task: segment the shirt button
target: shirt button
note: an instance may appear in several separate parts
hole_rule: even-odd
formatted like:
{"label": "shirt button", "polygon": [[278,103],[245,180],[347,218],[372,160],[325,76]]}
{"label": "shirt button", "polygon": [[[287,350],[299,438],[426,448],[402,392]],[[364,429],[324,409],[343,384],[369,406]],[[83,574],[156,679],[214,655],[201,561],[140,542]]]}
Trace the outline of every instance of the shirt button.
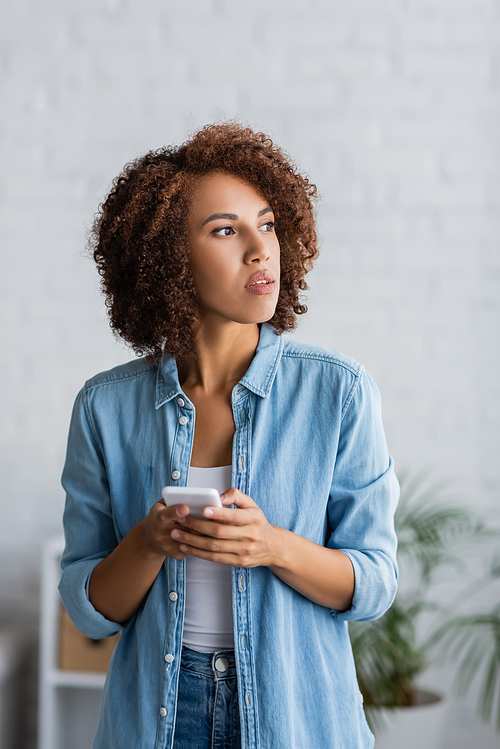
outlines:
{"label": "shirt button", "polygon": [[166,654],[164,658],[166,662],[170,663],[174,660],[174,656],[171,654]]}
{"label": "shirt button", "polygon": [[184,399],[180,397],[177,400],[177,402],[180,407],[184,407],[185,403]]}
{"label": "shirt button", "polygon": [[178,594],[175,592],[171,592],[169,595],[170,600],[172,601],[176,601],[178,598]]}
{"label": "shirt button", "polygon": [[182,425],[186,425],[188,422],[188,418],[185,416],[183,416],[179,418],[179,424]]}
{"label": "shirt button", "polygon": [[174,470],[171,475],[172,477],[172,479],[177,480],[179,479],[181,474],[180,473],[178,470]]}
{"label": "shirt button", "polygon": [[164,717],[167,715],[167,710],[163,707],[161,708],[160,709],[160,714],[163,718]]}

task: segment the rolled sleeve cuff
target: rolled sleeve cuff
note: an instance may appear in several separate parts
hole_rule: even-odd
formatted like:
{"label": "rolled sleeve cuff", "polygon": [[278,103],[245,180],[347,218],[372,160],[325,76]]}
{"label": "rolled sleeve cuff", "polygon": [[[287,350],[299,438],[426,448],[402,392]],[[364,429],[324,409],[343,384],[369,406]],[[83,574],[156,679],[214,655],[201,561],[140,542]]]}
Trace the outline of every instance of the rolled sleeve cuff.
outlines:
{"label": "rolled sleeve cuff", "polygon": [[348,556],[353,566],[355,579],[355,590],[351,608],[342,612],[331,609],[330,612],[333,618],[339,621],[370,621],[381,617],[391,605],[395,597],[397,589],[397,571],[386,555],[381,552],[365,552],[349,549],[338,549]]}
{"label": "rolled sleeve cuff", "polygon": [[66,611],[77,628],[86,636],[93,639],[100,639],[114,635],[123,630],[122,624],[108,620],[97,611],[89,600],[89,584],[92,572],[102,558],[75,562],[63,571],[59,585],[59,591]]}

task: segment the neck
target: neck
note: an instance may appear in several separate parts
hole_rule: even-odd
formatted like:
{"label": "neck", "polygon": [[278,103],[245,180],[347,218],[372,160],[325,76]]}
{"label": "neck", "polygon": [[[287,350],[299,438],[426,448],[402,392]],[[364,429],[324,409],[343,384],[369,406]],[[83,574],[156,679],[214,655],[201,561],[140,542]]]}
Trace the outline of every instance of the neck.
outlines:
{"label": "neck", "polygon": [[183,387],[200,389],[207,393],[224,393],[232,390],[248,369],[255,354],[259,338],[259,329],[257,324],[228,323],[207,325],[201,323],[195,333],[195,345],[196,357],[181,363],[179,367],[180,382]]}

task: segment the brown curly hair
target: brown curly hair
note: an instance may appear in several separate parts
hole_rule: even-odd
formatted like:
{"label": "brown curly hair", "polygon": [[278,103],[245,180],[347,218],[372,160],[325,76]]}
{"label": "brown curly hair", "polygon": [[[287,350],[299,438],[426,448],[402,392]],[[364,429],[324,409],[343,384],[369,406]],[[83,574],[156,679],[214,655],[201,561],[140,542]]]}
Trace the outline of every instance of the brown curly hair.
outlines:
{"label": "brown curly hair", "polygon": [[299,173],[285,153],[265,135],[233,121],[205,126],[181,147],[169,147],[150,152],[126,165],[122,173],[115,179],[110,193],[96,215],[90,236],[89,245],[101,277],[112,328],[140,355],[148,354],[154,362],[166,351],[179,361],[194,354],[192,330],[198,315],[196,292],[190,269],[187,236],[187,221],[193,190],[199,177],[217,171],[240,177],[253,186],[269,203],[275,215],[281,262],[280,291],[275,314],[269,322],[280,333],[293,329],[296,324],[296,315],[306,313],[307,307],[299,302],[299,292],[308,288],[304,279],[318,253],[313,202],[317,195],[316,186]]}

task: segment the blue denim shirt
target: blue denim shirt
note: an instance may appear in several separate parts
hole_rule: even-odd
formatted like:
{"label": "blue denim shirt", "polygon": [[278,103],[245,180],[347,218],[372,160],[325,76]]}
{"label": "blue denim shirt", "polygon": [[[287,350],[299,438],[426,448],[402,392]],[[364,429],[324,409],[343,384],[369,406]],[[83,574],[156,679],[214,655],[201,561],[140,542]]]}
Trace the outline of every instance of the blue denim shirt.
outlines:
{"label": "blue denim shirt", "polygon": [[[363,367],[340,353],[282,338],[268,325],[262,325],[258,349],[249,369],[231,393],[235,427],[232,462],[232,484],[254,499],[269,521],[324,546],[341,550],[350,557],[356,577],[352,607],[343,613],[313,602],[285,583],[267,567],[232,567],[234,638],[243,749],[369,749],[374,740],[366,724],[348,634],[348,620],[367,621],[381,616],[393,602],[397,582],[396,545],[393,518],[399,490],[383,434],[378,389]],[[172,749],[185,601],[185,560],[166,559],[142,606],[124,626],[102,617],[88,600],[90,574],[159,499],[163,485],[186,485],[194,434],[195,409],[179,385],[176,362],[166,355],[157,366],[139,359],[90,379],[76,398],[62,482],[67,494],[64,518],[66,545],[61,564],[63,571],[59,588],[65,607],[76,626],[90,638],[103,638],[121,631],[104,686],[94,749]]]}

